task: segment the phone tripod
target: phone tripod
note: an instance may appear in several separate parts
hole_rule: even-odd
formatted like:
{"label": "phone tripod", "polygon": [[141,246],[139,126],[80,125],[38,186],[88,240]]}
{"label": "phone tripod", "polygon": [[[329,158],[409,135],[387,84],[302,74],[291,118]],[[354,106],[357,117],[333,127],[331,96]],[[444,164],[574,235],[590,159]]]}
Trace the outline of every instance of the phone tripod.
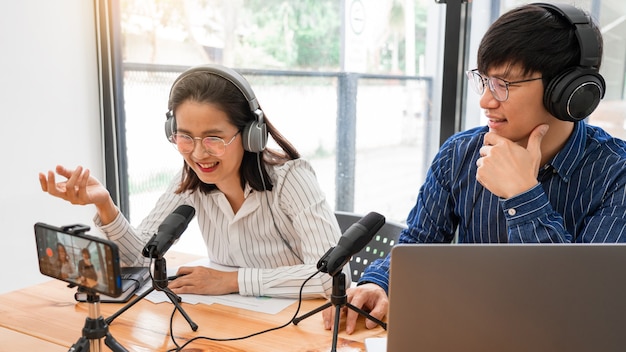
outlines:
{"label": "phone tripod", "polygon": [[162,257],[155,258],[154,267],[154,271],[151,288],[147,290],[123,307],[117,312],[106,319],[106,323],[110,324],[112,321],[139,301],[155,290],[164,292],[177,309],[187,321],[194,332],[198,329],[198,325],[194,322],[192,320],[184,310],[180,304],[182,302],[181,298],[168,288],[168,279],[166,265],[166,260]]}
{"label": "phone tripod", "polygon": [[71,346],[68,352],[100,352],[102,339],[103,338],[106,345],[114,352],[129,352],[124,347],[115,340],[108,330],[108,324],[100,314],[99,307],[100,302],[99,295],[91,291],[87,291],[87,301],[89,304],[89,315],[85,322],[82,332],[82,336],[75,344]]}
{"label": "phone tripod", "polygon": [[331,352],[337,352],[337,342],[341,308],[345,306],[355,311],[366,318],[375,322],[386,330],[387,328],[387,324],[372,316],[368,313],[348,302],[347,303],[346,284],[346,278],[344,273],[341,271],[333,276],[332,292],[330,301],[319,307],[299,317],[294,318],[293,322],[295,326],[301,321],[332,306],[335,306],[335,311],[333,331],[332,347]]}

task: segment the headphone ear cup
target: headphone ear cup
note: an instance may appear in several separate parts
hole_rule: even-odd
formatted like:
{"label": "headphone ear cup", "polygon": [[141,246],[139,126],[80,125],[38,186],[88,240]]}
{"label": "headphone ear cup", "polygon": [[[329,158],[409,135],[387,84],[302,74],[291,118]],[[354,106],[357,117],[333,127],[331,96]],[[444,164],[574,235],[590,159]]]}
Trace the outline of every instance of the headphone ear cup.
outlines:
{"label": "headphone ear cup", "polygon": [[165,134],[168,141],[170,142],[172,141],[171,139],[173,134],[176,130],[176,123],[175,118],[172,113],[169,110],[166,114],[166,119],[164,127],[165,129]]}
{"label": "headphone ear cup", "polygon": [[246,125],[242,133],[243,146],[244,150],[254,153],[260,153],[265,149],[268,137],[267,128],[266,124],[262,122],[254,121]]}
{"label": "headphone ear cup", "polygon": [[576,122],[585,119],[593,112],[600,102],[604,95],[605,89],[605,82],[602,76],[594,70],[583,68],[579,66],[566,71],[552,79],[546,87],[544,94],[544,105],[551,114],[561,120]]}

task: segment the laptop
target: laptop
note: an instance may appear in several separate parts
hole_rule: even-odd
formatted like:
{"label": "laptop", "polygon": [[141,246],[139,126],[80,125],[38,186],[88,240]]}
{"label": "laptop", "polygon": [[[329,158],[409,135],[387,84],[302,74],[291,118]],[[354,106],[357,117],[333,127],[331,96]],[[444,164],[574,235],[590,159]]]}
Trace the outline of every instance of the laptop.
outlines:
{"label": "laptop", "polygon": [[406,244],[395,246],[391,252],[387,351],[393,352],[482,351],[532,352],[551,351],[584,352],[593,351],[626,351],[626,244]]}

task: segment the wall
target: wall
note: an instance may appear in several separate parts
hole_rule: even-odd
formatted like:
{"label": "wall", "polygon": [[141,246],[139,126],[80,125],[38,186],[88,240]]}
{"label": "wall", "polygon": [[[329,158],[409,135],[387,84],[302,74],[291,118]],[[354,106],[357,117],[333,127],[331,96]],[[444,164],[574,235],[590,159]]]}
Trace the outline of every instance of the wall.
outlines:
{"label": "wall", "polygon": [[2,51],[0,58],[0,93],[4,127],[0,141],[2,176],[0,180],[0,238],[2,245],[0,260],[0,293],[6,292],[50,279],[39,273],[33,231],[34,222],[42,221],[56,226],[80,223],[92,226],[93,206],[75,206],[41,192],[37,174],[52,169],[58,164],[74,167],[79,164],[89,168],[95,176],[102,179],[103,165],[101,142],[94,5],[92,0],[25,0],[0,2],[0,47]]}

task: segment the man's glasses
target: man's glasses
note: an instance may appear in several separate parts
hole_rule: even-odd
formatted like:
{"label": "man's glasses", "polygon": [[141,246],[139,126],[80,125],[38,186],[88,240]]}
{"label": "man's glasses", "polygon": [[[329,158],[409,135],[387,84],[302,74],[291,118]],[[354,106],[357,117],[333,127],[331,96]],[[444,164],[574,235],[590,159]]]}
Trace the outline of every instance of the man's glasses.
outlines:
{"label": "man's glasses", "polygon": [[470,86],[472,86],[473,90],[481,96],[484,94],[486,85],[488,86],[494,97],[497,101],[503,102],[507,100],[509,95],[509,86],[515,84],[533,81],[542,79],[542,77],[528,79],[510,82],[496,77],[486,77],[480,74],[476,68],[472,70],[466,71],[466,73]]}
{"label": "man's glasses", "polygon": [[179,152],[185,154],[191,153],[194,149],[196,140],[200,140],[203,147],[206,152],[214,156],[221,156],[225,153],[226,147],[232,143],[240,132],[239,130],[227,143],[221,138],[217,137],[207,137],[203,138],[197,137],[192,137],[186,134],[180,133],[173,133],[169,141],[176,146]]}

